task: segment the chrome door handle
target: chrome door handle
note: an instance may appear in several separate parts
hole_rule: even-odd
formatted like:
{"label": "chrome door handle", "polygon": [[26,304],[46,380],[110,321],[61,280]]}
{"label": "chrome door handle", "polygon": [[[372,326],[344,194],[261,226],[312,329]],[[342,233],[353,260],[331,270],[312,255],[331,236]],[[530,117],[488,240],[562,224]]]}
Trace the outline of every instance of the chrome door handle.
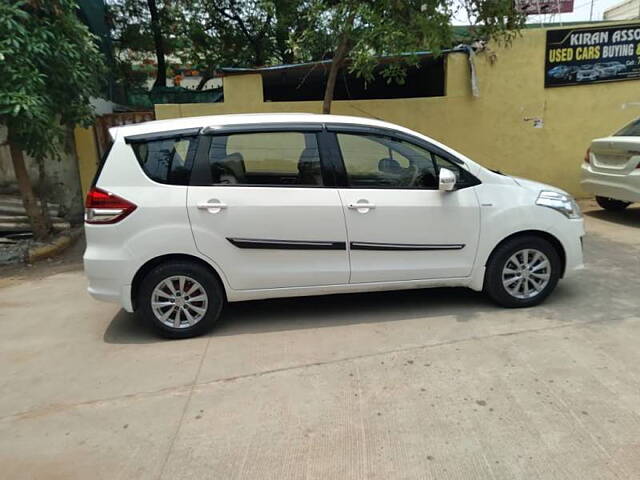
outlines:
{"label": "chrome door handle", "polygon": [[349,203],[347,206],[349,209],[356,210],[360,213],[366,213],[370,210],[375,208],[375,204],[369,203],[368,201],[364,200],[360,200],[354,203]]}
{"label": "chrome door handle", "polygon": [[210,211],[208,212],[212,213],[217,213],[222,210],[227,208],[227,205],[223,203],[216,200],[210,200],[212,201],[198,203],[197,206],[198,209]]}
{"label": "chrome door handle", "polygon": [[374,209],[375,205],[371,203],[352,203],[348,204],[348,209],[363,209],[365,208],[370,209]]}
{"label": "chrome door handle", "polygon": [[196,208],[203,209],[211,209],[215,208],[219,209],[223,209],[227,208],[227,205],[223,203],[217,202],[202,202],[204,203],[199,203]]}

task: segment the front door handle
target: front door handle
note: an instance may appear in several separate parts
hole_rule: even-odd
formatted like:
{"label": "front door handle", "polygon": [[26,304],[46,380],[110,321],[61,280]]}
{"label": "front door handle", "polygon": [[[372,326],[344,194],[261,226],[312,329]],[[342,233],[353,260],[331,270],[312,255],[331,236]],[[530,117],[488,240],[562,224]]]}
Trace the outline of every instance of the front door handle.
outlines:
{"label": "front door handle", "polygon": [[354,203],[350,203],[346,206],[350,209],[355,210],[359,213],[366,213],[370,211],[368,210],[375,209],[375,204],[371,203],[368,200],[362,199],[360,200],[359,200]]}
{"label": "front door handle", "polygon": [[197,208],[202,210],[206,210],[210,213],[217,213],[222,210],[227,208],[227,205],[221,202],[216,199],[213,199],[206,202],[202,202],[197,204]]}

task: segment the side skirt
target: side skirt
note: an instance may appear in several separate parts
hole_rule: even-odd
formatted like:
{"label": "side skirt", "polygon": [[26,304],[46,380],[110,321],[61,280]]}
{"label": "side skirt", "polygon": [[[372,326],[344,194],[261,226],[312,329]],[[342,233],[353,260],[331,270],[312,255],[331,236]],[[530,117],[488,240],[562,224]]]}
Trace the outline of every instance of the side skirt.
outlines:
{"label": "side skirt", "polygon": [[412,280],[392,282],[378,282],[300,287],[288,287],[268,289],[250,290],[227,290],[227,296],[229,302],[275,298],[311,296],[352,293],[380,291],[401,290],[443,287],[469,287],[472,277],[461,277],[457,278],[424,280]]}

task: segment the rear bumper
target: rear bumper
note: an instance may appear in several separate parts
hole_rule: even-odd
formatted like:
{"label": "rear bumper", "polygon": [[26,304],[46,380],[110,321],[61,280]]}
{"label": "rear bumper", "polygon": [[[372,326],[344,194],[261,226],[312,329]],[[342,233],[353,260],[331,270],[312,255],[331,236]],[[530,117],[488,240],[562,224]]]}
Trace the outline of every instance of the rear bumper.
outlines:
{"label": "rear bumper", "polygon": [[88,292],[91,296],[97,300],[120,304],[127,312],[133,312],[130,281],[123,274],[128,271],[128,262],[116,259],[105,259],[92,255],[92,250],[88,247],[83,258],[85,273],[89,281]]}
{"label": "rear bumper", "polygon": [[595,195],[630,202],[640,202],[640,169],[637,169],[625,175],[611,174],[599,172],[595,172],[589,165],[583,164],[581,172],[581,187],[586,191]]}
{"label": "rear bumper", "polygon": [[91,281],[87,290],[91,297],[97,300],[106,302],[120,304],[128,313],[133,313],[134,309],[131,300],[131,285],[123,286],[119,291],[111,285],[109,285],[95,280]]}

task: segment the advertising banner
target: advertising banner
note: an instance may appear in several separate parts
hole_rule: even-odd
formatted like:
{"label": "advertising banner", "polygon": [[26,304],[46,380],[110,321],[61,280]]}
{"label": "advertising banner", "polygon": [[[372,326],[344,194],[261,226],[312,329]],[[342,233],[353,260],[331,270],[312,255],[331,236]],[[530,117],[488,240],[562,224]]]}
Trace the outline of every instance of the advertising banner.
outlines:
{"label": "advertising banner", "polygon": [[548,30],[546,38],[545,87],[550,87],[596,83],[635,79],[640,78],[640,23],[593,28],[579,28]]}

